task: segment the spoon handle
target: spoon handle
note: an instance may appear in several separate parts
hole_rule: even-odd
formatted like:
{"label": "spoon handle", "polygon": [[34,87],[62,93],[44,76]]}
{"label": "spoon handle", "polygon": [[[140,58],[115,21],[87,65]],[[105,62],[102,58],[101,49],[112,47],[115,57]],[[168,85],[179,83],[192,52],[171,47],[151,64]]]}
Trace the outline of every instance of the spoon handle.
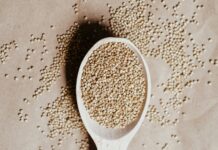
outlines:
{"label": "spoon handle", "polygon": [[129,142],[130,141],[118,141],[120,140],[116,141],[108,141],[104,140],[98,143],[97,144],[97,149],[100,150],[127,150]]}

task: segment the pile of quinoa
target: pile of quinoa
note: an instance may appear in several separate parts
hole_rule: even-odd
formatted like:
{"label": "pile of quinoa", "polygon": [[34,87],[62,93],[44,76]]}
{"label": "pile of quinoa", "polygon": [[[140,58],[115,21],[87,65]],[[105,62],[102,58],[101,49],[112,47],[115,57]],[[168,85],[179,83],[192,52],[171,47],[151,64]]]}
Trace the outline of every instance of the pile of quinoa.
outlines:
{"label": "pile of quinoa", "polygon": [[142,67],[136,55],[128,46],[123,43],[117,42],[109,42],[100,46],[95,50],[93,52],[89,58],[83,70],[81,82],[82,99],[83,99],[85,107],[89,113],[90,117],[101,125],[108,128],[122,128],[126,126],[137,119],[140,114],[142,108],[145,101],[146,95],[146,81]]}

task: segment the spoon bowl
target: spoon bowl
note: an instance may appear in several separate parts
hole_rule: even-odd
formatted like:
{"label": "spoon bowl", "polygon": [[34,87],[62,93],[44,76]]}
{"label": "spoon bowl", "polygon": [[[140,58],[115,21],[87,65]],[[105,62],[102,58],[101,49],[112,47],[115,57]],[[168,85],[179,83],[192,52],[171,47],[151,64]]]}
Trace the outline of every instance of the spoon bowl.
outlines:
{"label": "spoon bowl", "polygon": [[[147,64],[143,56],[137,47],[132,43],[128,40],[124,38],[118,38],[108,37],[110,38],[105,38],[97,42],[88,52],[84,58],[80,66],[77,78],[76,89],[76,91],[77,103],[80,114],[81,117],[85,127],[88,132],[97,146],[98,150],[123,150],[127,149],[129,143],[136,133],[140,127],[145,117],[146,111],[147,111],[150,99],[151,86],[150,75]],[[88,112],[83,103],[81,88],[81,81],[83,70],[89,58],[93,52],[95,50],[100,46],[109,42],[117,42],[124,43],[131,50],[135,53],[138,58],[139,61],[142,65],[144,76],[146,80],[146,88],[147,92],[145,98],[140,114],[139,113],[138,118],[123,128],[107,128],[98,124],[97,122],[90,117]]]}

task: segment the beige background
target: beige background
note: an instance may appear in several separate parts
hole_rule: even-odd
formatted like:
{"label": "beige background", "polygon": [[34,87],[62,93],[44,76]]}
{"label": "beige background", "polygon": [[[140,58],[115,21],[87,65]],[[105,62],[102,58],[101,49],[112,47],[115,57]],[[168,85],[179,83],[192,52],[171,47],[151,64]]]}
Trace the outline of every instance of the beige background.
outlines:
{"label": "beige background", "polygon": [[[80,144],[76,143],[76,139],[84,139],[80,135],[80,131],[75,131],[75,136],[69,136],[63,140],[62,146],[58,147],[57,142],[58,138],[50,140],[35,127],[39,124],[46,132],[48,128],[46,125],[46,119],[41,119],[40,115],[41,113],[40,106],[46,106],[46,104],[53,101],[60,94],[60,87],[65,84],[64,76],[63,74],[51,88],[51,92],[46,92],[31,104],[26,104],[21,100],[25,97],[31,97],[32,93],[39,84],[40,73],[39,70],[45,66],[50,64],[57,51],[55,48],[57,44],[56,35],[64,33],[75,21],[83,21],[84,16],[88,16],[88,20],[100,20],[101,16],[109,17],[107,3],[109,3],[115,8],[120,5],[122,1],[118,0],[105,1],[91,0],[72,1],[68,0],[7,0],[8,1],[0,0],[0,45],[7,43],[15,40],[18,45],[17,49],[12,48],[8,54],[8,58],[5,64],[0,64],[0,150],[38,150],[40,146],[47,150],[51,149],[51,145],[55,145],[55,149],[72,150],[78,150]],[[204,4],[204,8],[198,14],[199,25],[193,28],[188,26],[188,30],[192,31],[194,37],[200,41],[205,41],[208,37],[212,37],[212,42],[206,46],[206,51],[200,58],[206,62],[204,68],[195,71],[192,77],[200,79],[200,83],[184,90],[183,95],[189,96],[191,100],[182,106],[181,110],[185,115],[178,114],[178,123],[175,125],[170,125],[162,126],[158,123],[149,121],[146,117],[141,128],[129,146],[129,150],[138,150],[143,149],[156,150],[160,149],[179,150],[216,150],[218,146],[218,94],[217,90],[218,86],[218,67],[208,62],[208,59],[218,59],[218,27],[218,1],[214,0],[196,2]],[[165,81],[171,73],[170,67],[161,60],[150,57],[146,57],[151,71],[153,96],[150,104],[158,106],[160,96],[161,97],[162,90],[156,85]],[[45,33],[46,45],[49,53],[43,56],[44,62],[39,61],[42,44],[31,44],[30,39],[31,33],[38,38],[43,33]],[[18,114],[19,109],[23,109],[24,113],[28,114],[27,122],[20,122]],[[30,61],[26,63],[25,58],[28,48],[34,48],[37,52],[30,56]],[[187,12],[193,9],[189,4],[191,0],[184,1],[188,7],[182,8]],[[77,2],[79,14],[76,14],[72,6]],[[32,80],[20,78],[22,75],[31,76]],[[30,72],[27,68],[32,65],[35,67]],[[212,74],[208,74],[207,70],[211,70]],[[23,68],[20,72],[16,68]],[[206,84],[211,80],[211,85]],[[152,3],[158,7],[158,3]],[[15,76],[19,79],[14,81]],[[7,79],[4,74],[8,74]],[[171,137],[175,134],[176,138]]]}

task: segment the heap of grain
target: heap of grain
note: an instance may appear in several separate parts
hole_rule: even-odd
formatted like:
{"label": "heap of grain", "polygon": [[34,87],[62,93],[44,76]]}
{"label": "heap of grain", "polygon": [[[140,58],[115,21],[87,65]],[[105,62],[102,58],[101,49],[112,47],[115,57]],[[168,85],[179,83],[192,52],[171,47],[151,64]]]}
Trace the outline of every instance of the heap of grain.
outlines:
{"label": "heap of grain", "polygon": [[145,101],[146,93],[146,81],[142,67],[135,53],[123,43],[117,42],[109,42],[100,46],[95,50],[93,52],[89,58],[84,68],[82,75],[81,85],[82,97],[85,106],[91,118],[98,122],[99,124],[108,128],[122,128],[134,121],[140,114],[142,108]]}

